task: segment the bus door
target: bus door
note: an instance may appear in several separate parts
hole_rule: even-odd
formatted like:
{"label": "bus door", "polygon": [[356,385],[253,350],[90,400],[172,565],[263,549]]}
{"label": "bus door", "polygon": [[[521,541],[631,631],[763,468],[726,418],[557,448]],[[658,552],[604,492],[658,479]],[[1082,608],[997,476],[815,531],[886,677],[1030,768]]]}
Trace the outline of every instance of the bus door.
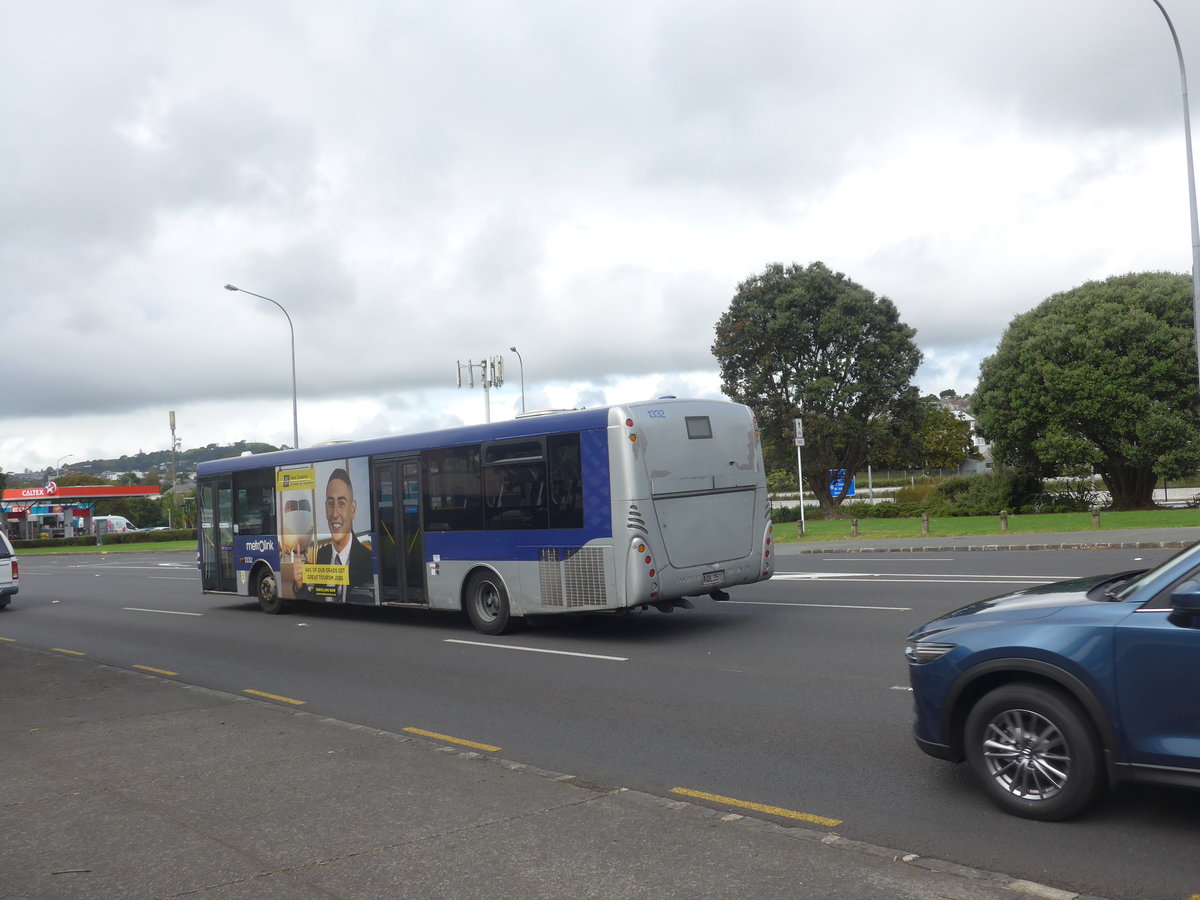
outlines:
{"label": "bus door", "polygon": [[234,569],[233,510],[232,478],[226,477],[203,482],[199,485],[199,522],[198,531],[202,589],[207,591],[234,592],[236,588]]}
{"label": "bus door", "polygon": [[373,475],[373,514],[376,525],[377,551],[382,602],[426,603],[424,552],[420,520],[420,465],[418,456],[375,460]]}

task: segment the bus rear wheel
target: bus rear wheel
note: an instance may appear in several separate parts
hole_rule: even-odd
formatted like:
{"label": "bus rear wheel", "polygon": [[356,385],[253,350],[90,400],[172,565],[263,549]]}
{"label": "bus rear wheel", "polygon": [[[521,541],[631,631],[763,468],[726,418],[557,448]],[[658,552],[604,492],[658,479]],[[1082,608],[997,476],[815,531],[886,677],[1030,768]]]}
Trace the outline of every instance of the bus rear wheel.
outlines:
{"label": "bus rear wheel", "polygon": [[262,569],[255,581],[255,592],[261,609],[268,614],[279,614],[285,611],[286,605],[279,593],[277,581],[273,572],[269,569]]}
{"label": "bus rear wheel", "polygon": [[489,572],[478,572],[472,576],[468,582],[464,602],[467,614],[474,628],[482,634],[493,635],[503,634],[510,629],[513,623],[507,591],[499,577]]}

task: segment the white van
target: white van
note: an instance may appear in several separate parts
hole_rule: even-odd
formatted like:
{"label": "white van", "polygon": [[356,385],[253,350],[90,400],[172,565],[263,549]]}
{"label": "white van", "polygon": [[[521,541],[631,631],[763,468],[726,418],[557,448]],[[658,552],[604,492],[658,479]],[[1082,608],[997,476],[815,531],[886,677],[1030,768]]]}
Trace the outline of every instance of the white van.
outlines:
{"label": "white van", "polygon": [[100,522],[108,523],[104,533],[118,533],[138,531],[139,530],[131,521],[124,517],[119,515],[92,516],[91,532],[96,533],[101,529]]}
{"label": "white van", "polygon": [[0,529],[0,608],[7,606],[11,601],[13,595],[18,594],[19,567],[17,559],[12,546],[4,532]]}

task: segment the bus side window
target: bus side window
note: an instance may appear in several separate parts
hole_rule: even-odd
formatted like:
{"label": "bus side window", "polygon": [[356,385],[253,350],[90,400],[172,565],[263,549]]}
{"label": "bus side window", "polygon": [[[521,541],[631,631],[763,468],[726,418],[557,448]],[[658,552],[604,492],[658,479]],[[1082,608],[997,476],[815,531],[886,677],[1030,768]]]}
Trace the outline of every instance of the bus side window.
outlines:
{"label": "bus side window", "polygon": [[275,535],[274,470],[268,469],[260,471],[236,473],[234,480],[235,487],[237,524],[240,535]]}
{"label": "bus side window", "polygon": [[484,446],[484,489],[487,505],[485,512],[486,527],[490,530],[546,529],[548,521],[543,485],[546,479],[547,466],[543,442],[540,438],[490,443]]}
{"label": "bus side window", "polygon": [[550,489],[549,521],[550,528],[583,528],[583,510],[582,473],[579,434],[566,434],[550,436],[548,442]]}
{"label": "bus side window", "polygon": [[544,501],[544,464],[521,463],[512,465],[491,465],[486,468],[484,478],[487,501],[486,517],[488,530],[543,529],[547,528],[547,511]]}
{"label": "bus side window", "polygon": [[430,531],[458,531],[479,530],[483,529],[483,504],[481,500],[480,446],[476,445],[426,452],[425,457],[425,528]]}

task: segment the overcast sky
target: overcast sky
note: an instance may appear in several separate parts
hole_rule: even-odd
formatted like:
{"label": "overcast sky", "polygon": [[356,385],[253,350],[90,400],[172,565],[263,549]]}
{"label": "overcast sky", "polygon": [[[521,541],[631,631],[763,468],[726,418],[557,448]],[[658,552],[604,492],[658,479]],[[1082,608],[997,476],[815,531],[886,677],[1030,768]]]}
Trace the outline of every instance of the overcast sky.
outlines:
{"label": "overcast sky", "polygon": [[[1,2],[4,140],[0,142],[0,325],[6,376],[0,389],[0,470],[13,471],[170,448],[169,411],[174,409],[182,448],[244,439],[292,444],[292,387],[287,319],[269,302],[221,289],[228,282],[279,301],[294,320],[301,444],[484,421],[484,391],[456,386],[456,362],[504,356],[506,383],[489,394],[492,419],[510,418],[521,408],[520,351],[527,408],[594,406],[661,395],[719,395],[713,328],[742,281],[772,262],[824,263],[895,303],[926,358],[917,378],[923,392],[969,391],[1009,320],[1057,291],[1127,271],[1191,272],[1191,248],[1180,75],[1169,28],[1152,0],[858,0],[445,0]],[[1194,92],[1200,89],[1200,3],[1163,0],[1180,36]]]}

